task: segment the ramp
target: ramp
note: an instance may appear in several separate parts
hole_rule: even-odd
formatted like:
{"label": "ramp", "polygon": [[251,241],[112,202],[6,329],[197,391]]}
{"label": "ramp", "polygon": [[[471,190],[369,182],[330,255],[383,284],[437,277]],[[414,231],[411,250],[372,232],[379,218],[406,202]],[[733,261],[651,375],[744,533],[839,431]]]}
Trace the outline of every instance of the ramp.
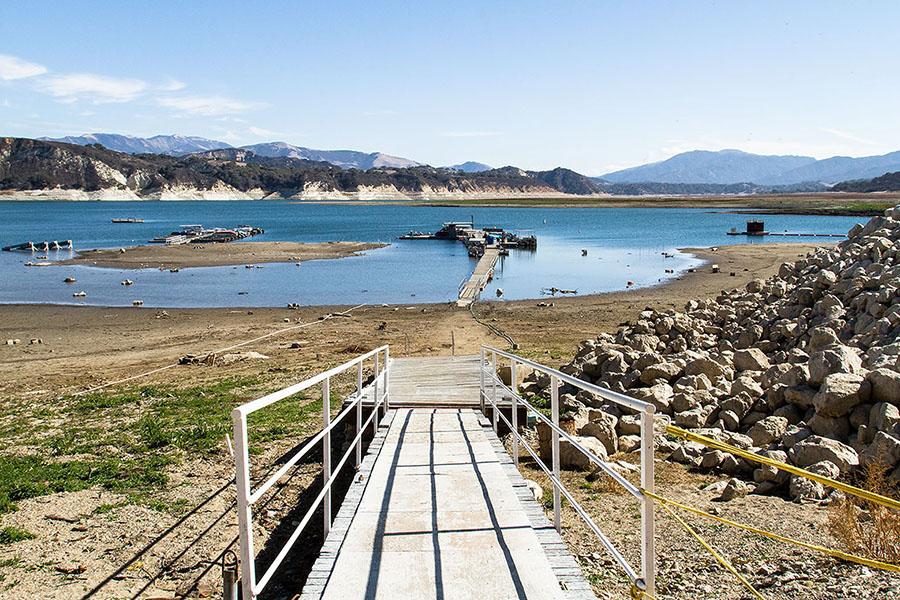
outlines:
{"label": "ramp", "polygon": [[302,600],[387,599],[537,599],[594,598],[576,563],[524,483],[486,419],[472,409],[420,409],[400,408],[388,414],[389,424],[375,455],[371,451],[344,503],[303,591]]}

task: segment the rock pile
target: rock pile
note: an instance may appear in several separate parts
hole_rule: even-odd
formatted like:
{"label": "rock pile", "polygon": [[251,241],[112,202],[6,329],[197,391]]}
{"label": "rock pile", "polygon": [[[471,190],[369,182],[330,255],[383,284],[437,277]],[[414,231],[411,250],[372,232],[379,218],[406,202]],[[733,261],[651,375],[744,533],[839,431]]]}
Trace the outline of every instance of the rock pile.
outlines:
{"label": "rock pile", "polygon": [[[770,280],[753,280],[743,289],[722,292],[716,299],[691,301],[682,310],[646,310],[614,335],[604,334],[582,343],[572,361],[560,369],[577,377],[654,404],[660,421],[673,423],[745,449],[832,477],[843,476],[863,465],[879,463],[890,469],[894,480],[900,477],[900,211],[900,206],[851,229],[846,240],[833,247],[819,249],[793,264],[785,263]],[[593,440],[601,452],[631,451],[638,447],[638,418],[621,407],[567,385],[561,391],[562,418],[571,433]],[[754,481],[754,493],[786,492],[795,499],[825,497],[821,485],[690,442],[676,443],[658,435],[656,443],[672,460]],[[545,395],[550,380],[533,374],[525,384],[527,392]]]}

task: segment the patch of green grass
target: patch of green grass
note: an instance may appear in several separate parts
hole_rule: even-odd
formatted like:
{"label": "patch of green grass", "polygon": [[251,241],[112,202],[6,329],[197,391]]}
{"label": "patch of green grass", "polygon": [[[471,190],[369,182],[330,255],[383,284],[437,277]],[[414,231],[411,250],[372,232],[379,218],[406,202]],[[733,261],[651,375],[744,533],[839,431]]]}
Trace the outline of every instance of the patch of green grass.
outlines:
{"label": "patch of green grass", "polygon": [[104,459],[49,462],[38,456],[20,456],[16,457],[0,457],[0,514],[16,510],[16,502],[26,499],[64,491],[77,491],[96,485],[112,491],[129,491],[163,486],[168,480],[163,470],[172,461],[166,456],[151,456],[141,460],[109,458]]}
{"label": "patch of green grass", "polygon": [[[15,511],[17,501],[53,493],[80,490],[94,486],[127,494],[129,501],[173,514],[183,510],[186,505],[183,501],[163,501],[156,498],[158,490],[167,482],[165,468],[187,455],[202,455],[223,450],[225,435],[232,432],[231,412],[235,406],[261,395],[257,378],[235,377],[208,384],[185,387],[148,386],[61,399],[53,416],[71,415],[61,432],[44,433],[30,424],[28,444],[48,449],[42,455],[0,456],[0,514]],[[321,395],[311,390],[309,396],[298,395],[274,404],[251,415],[249,440],[252,452],[259,452],[265,443],[292,436],[298,436],[318,427],[321,421]],[[340,406],[341,397],[334,391],[331,400],[332,409]],[[111,505],[99,510],[101,514],[116,507]]]}
{"label": "patch of green grass", "polygon": [[35,535],[24,529],[13,526],[7,526],[0,529],[0,545],[10,544],[26,540],[33,539]]}

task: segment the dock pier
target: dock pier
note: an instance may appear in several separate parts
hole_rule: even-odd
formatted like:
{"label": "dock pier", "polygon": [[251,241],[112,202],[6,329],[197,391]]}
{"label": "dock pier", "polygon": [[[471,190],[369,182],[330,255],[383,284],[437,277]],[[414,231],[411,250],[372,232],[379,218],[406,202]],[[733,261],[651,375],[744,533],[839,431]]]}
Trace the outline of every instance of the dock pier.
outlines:
{"label": "dock pier", "polygon": [[489,247],[484,249],[484,253],[480,258],[471,276],[462,284],[460,288],[457,302],[457,306],[463,307],[467,307],[477,299],[480,293],[493,276],[493,270],[499,260],[500,252],[500,248],[494,247]]}

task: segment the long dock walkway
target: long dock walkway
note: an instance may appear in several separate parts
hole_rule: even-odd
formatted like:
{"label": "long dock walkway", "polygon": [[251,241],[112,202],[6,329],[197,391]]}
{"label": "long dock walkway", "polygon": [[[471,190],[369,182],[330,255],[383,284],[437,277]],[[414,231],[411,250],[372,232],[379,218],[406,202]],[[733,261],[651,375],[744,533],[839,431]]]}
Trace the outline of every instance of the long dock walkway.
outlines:
{"label": "long dock walkway", "polygon": [[499,248],[486,248],[483,255],[479,260],[472,274],[461,288],[459,294],[457,302],[458,306],[466,307],[473,303],[487,283],[495,266],[499,259]]}
{"label": "long dock walkway", "polygon": [[[441,380],[430,378],[428,361],[447,366],[446,358],[395,360],[390,371],[392,404],[343,503],[303,591],[302,600],[387,599],[580,599],[595,598],[577,565],[527,486],[488,422],[476,408],[427,407],[429,402],[444,404],[434,386],[447,390]],[[395,408],[403,399],[420,401],[414,408]],[[469,358],[457,361],[460,370],[473,361]],[[475,357],[475,382],[478,375]]]}

